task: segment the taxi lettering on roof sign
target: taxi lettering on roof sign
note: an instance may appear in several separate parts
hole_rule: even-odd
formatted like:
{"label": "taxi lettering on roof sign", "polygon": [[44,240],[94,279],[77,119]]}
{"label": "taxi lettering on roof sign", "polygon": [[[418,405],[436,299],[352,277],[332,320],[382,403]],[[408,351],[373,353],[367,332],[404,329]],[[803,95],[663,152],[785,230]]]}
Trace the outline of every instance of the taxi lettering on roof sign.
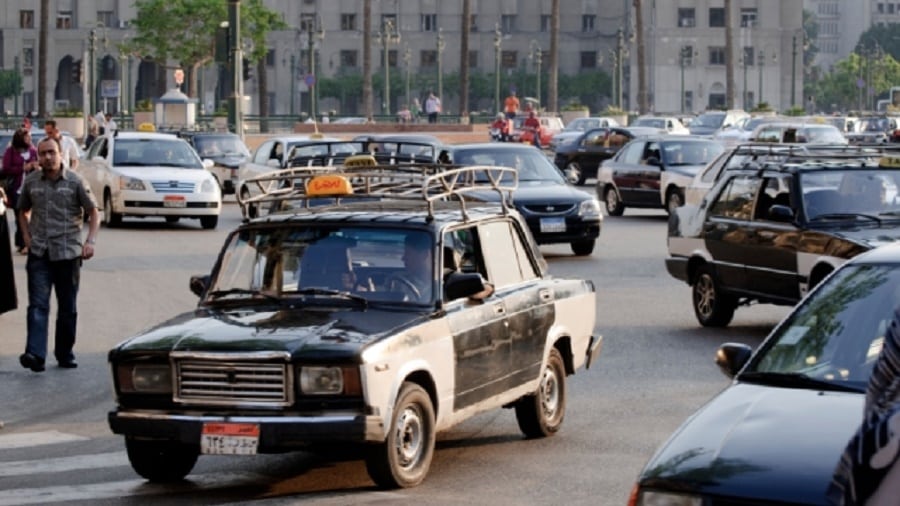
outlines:
{"label": "taxi lettering on roof sign", "polygon": [[353,194],[353,188],[351,184],[345,177],[337,175],[322,175],[311,178],[307,181],[306,190],[307,195],[312,196],[336,196]]}
{"label": "taxi lettering on roof sign", "polygon": [[886,156],[879,159],[879,167],[888,168],[896,168],[900,167],[900,157],[890,157]]}

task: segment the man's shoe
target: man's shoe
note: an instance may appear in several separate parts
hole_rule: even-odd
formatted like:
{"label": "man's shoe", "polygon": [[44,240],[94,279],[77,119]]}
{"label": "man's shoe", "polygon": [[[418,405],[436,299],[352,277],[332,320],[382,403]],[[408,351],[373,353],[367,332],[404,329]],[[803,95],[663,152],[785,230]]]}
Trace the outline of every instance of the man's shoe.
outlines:
{"label": "man's shoe", "polygon": [[70,361],[59,362],[58,365],[60,368],[71,369],[77,368],[78,366],[77,362],[76,363],[74,360]]}
{"label": "man's shoe", "polygon": [[30,353],[26,352],[21,355],[19,359],[22,366],[35,372],[41,372],[45,370],[44,361],[36,356]]}

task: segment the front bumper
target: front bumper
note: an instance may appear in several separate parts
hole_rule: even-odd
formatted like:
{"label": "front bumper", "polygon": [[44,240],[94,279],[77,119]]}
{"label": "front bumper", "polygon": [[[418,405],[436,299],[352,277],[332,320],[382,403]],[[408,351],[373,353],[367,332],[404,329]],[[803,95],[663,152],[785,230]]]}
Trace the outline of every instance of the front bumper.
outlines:
{"label": "front bumper", "polygon": [[689,282],[688,275],[688,259],[681,257],[670,257],[665,260],[666,268],[670,275],[675,278],[685,282]]}
{"label": "front bumper", "polygon": [[112,411],[108,415],[109,425],[113,433],[135,438],[170,441],[194,445],[200,445],[202,428],[205,423],[239,423],[260,425],[258,453],[276,453],[280,451],[302,448],[312,443],[333,442],[363,443],[368,442],[382,442],[385,438],[385,428],[382,417],[352,413],[323,414],[319,416],[303,416],[295,415],[277,416],[251,415],[247,416],[174,413],[155,410]]}
{"label": "front bumper", "polygon": [[601,229],[602,219],[587,219],[579,217],[566,217],[565,222],[565,231],[551,232],[545,232],[541,230],[541,222],[540,217],[527,217],[526,221],[536,242],[541,244],[567,243],[580,241],[595,240],[599,237]]}

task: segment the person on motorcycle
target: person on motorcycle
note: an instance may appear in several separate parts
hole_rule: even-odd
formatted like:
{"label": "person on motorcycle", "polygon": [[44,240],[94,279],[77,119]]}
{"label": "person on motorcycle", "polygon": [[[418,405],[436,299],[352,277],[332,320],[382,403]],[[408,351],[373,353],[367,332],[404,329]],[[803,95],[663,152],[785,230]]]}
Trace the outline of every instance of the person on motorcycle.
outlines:
{"label": "person on motorcycle", "polygon": [[542,126],[540,120],[536,116],[536,115],[533,109],[528,112],[528,116],[523,123],[523,129],[528,132],[531,132],[532,136],[532,142],[537,148],[541,149],[541,134]]}
{"label": "person on motorcycle", "polygon": [[500,142],[508,142],[510,134],[510,122],[503,113],[498,113],[495,119],[490,126],[493,139]]}

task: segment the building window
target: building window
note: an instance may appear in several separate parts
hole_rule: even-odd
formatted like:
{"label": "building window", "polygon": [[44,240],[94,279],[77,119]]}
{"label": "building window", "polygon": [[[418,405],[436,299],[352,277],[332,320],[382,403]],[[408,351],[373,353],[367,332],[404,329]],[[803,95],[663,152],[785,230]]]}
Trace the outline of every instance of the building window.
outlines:
{"label": "building window", "polygon": [[509,34],[515,31],[516,27],[516,15],[501,15],[500,27],[503,34]]}
{"label": "building window", "polygon": [[895,4],[891,3],[890,2],[887,6],[888,10],[888,14],[894,14],[895,12]]}
{"label": "building window", "polygon": [[709,65],[725,65],[725,47],[709,47]]}
{"label": "building window", "polygon": [[[582,51],[580,54],[580,69],[593,69],[597,67],[597,55],[596,51]],[[542,53],[542,61],[543,59],[543,51]]]}
{"label": "building window", "polygon": [[595,28],[596,16],[594,15],[582,15],[582,32],[594,32]]}
{"label": "building window", "polygon": [[[387,52],[388,58],[388,65],[391,67],[397,67],[398,63],[398,51],[392,49]],[[384,51],[382,51],[380,57],[380,61],[383,67],[384,59]]]}
{"label": "building window", "polygon": [[300,23],[300,29],[305,32],[310,32],[315,30],[316,24],[315,14],[301,14]]}
{"label": "building window", "polygon": [[69,29],[73,28],[72,11],[59,11],[56,21],[56,29]]}
{"label": "building window", "polygon": [[544,33],[550,32],[551,28],[552,18],[550,15],[541,15],[540,20],[540,31]]}
{"label": "building window", "polygon": [[744,62],[746,66],[756,66],[755,57],[756,52],[752,46],[745,46],[743,49],[742,62]]}
{"label": "building window", "polygon": [[269,49],[266,54],[266,66],[273,67],[275,64],[275,50],[273,49]]}
{"label": "building window", "polygon": [[23,47],[23,67],[30,70],[34,65],[34,47]]}
{"label": "building window", "polygon": [[434,32],[438,30],[437,21],[437,14],[421,14],[420,17],[420,31],[425,32]]}
{"label": "building window", "polygon": [[693,104],[694,99],[693,96],[693,91],[689,90],[685,90],[684,95],[685,111],[692,111],[694,107]]}
{"label": "building window", "polygon": [[356,50],[340,50],[340,67],[357,67],[357,56],[358,54]]}
{"label": "building window", "polygon": [[505,69],[516,69],[518,61],[518,56],[517,51],[509,50],[511,51],[504,50],[501,54],[501,67]]}
{"label": "building window", "polygon": [[880,14],[884,14],[884,4],[879,2],[877,5],[877,12]]}
{"label": "building window", "polygon": [[381,16],[381,23],[379,26],[379,30],[383,31],[387,23],[390,23],[393,31],[399,31],[399,24],[398,26],[396,15],[390,14],[386,14]]}
{"label": "building window", "polygon": [[741,8],[741,27],[755,27],[757,24],[757,8]]}
{"label": "building window", "polygon": [[695,27],[695,8],[678,8],[678,27]]}
{"label": "building window", "polygon": [[725,12],[724,8],[719,7],[715,8],[709,8],[709,27],[725,27]]}
{"label": "building window", "polygon": [[21,10],[20,13],[20,28],[27,29],[34,29],[34,10]]}
{"label": "building window", "polygon": [[470,32],[477,32],[478,30],[477,19],[477,15],[473,14],[471,15],[470,16]]}
{"label": "building window", "polygon": [[121,24],[117,22],[113,11],[97,11],[97,22],[103,26],[112,27],[125,28],[125,24],[123,21]]}
{"label": "building window", "polygon": [[478,67],[479,55],[478,51],[470,51],[469,53],[468,64],[469,62],[469,67],[473,69]]}
{"label": "building window", "polygon": [[420,50],[420,58],[419,67],[437,67],[437,50]]}
{"label": "building window", "polygon": [[349,13],[341,14],[341,31],[357,31],[357,19],[356,14]]}

